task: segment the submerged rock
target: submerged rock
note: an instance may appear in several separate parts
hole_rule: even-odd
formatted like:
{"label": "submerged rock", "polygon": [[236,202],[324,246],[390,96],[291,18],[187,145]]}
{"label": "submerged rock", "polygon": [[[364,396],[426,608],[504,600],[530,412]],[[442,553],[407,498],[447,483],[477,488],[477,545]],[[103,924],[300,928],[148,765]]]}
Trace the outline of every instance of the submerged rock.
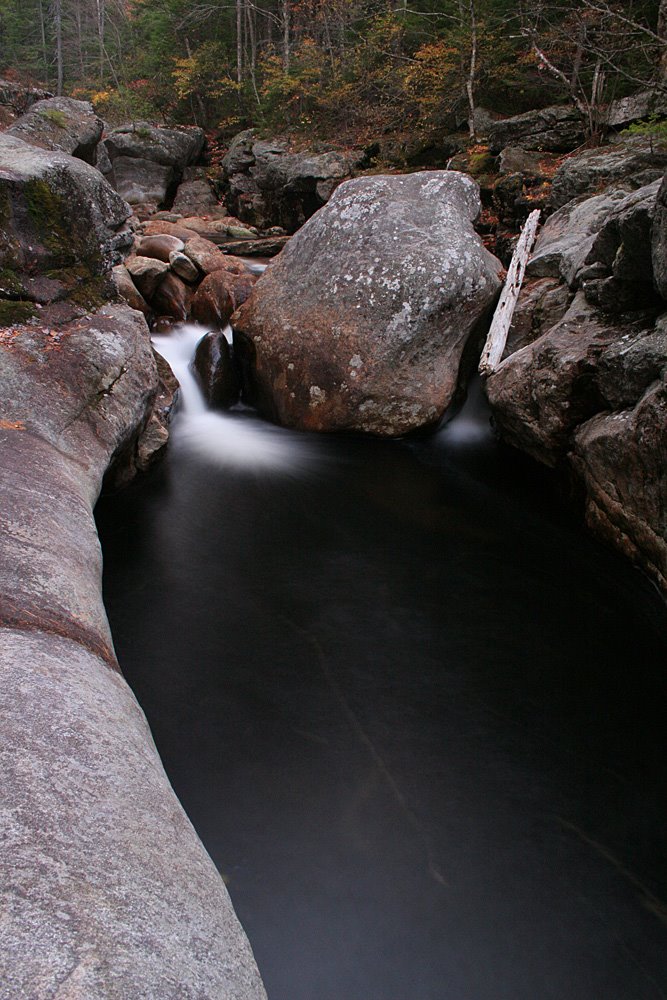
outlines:
{"label": "submerged rock", "polygon": [[338,188],[327,205],[304,226],[260,278],[249,300],[235,313],[232,323],[244,347],[253,397],[264,412],[286,426],[317,430],[359,430],[382,435],[399,435],[439,420],[455,395],[463,351],[499,291],[501,264],[484,248],[471,223],[480,211],[479,189],[471,178],[454,172],[431,172],[400,176],[376,176],[349,181]]}
{"label": "submerged rock", "polygon": [[193,363],[193,369],[208,405],[215,409],[227,409],[239,401],[241,390],[240,376],[233,361],[231,348],[222,331],[212,331],[205,335],[197,346]]}

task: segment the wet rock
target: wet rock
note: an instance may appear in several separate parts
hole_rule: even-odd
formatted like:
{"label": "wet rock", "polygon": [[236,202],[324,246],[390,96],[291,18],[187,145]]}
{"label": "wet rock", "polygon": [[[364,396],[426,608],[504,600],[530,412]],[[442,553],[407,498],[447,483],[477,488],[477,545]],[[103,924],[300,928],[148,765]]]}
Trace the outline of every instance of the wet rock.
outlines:
{"label": "wet rock", "polygon": [[667,386],[664,375],[650,387],[633,408],[613,413],[600,413],[580,428],[576,435],[572,463],[586,490],[586,514],[588,523],[593,529],[646,571],[667,597],[667,477],[665,473],[665,457],[667,453]]}
{"label": "wet rock", "polygon": [[152,297],[151,304],[157,314],[171,316],[180,321],[185,321],[189,314],[193,293],[191,288],[175,274],[169,270],[160,281]]}
{"label": "wet rock", "polygon": [[233,213],[242,220],[264,229],[272,225],[281,225],[289,232],[293,232],[330,198],[335,188],[342,180],[351,176],[366,160],[365,154],[362,150],[339,151],[335,150],[291,152],[286,141],[279,139],[259,140],[253,130],[248,130],[235,137],[222,163],[226,200]]}
{"label": "wet rock", "polygon": [[571,303],[573,296],[568,287],[555,278],[542,278],[525,281],[513,316],[505,350],[504,357],[508,357],[539,338],[564,317]]}
{"label": "wet rock", "polygon": [[140,311],[145,315],[150,314],[150,308],[134,283],[130,274],[126,267],[123,264],[115,266],[112,270],[112,277],[114,284],[119,296],[127,302],[132,308]]}
{"label": "wet rock", "polygon": [[637,336],[641,330],[604,316],[588,303],[580,291],[562,319],[538,339],[509,357],[486,382],[486,389],[496,422],[505,440],[547,465],[556,466],[571,448],[573,434],[577,427],[607,406],[597,375],[601,357],[610,346],[622,341],[624,336]]}
{"label": "wet rock", "polygon": [[566,160],[557,171],[553,179],[549,205],[552,209],[556,209],[581,196],[594,193],[605,187],[622,185],[628,191],[640,188],[662,177],[667,167],[667,150],[653,144],[646,139],[628,139],[611,145],[587,150]]}
{"label": "wet rock", "polygon": [[135,248],[137,256],[153,258],[169,263],[171,253],[183,251],[185,245],[184,241],[174,236],[166,234],[141,237],[136,244]]}
{"label": "wet rock", "polygon": [[167,235],[175,237],[184,243],[198,236],[196,232],[183,225],[179,222],[175,223],[164,220],[156,220],[152,219],[142,223],[141,230],[146,237]]}
{"label": "wet rock", "polygon": [[96,149],[103,133],[103,122],[95,113],[92,106],[89,102],[63,97],[54,97],[34,103],[24,115],[11,125],[7,133],[38,147],[50,150],[57,150],[70,154],[91,164],[95,163]]}
{"label": "wet rock", "polygon": [[231,348],[222,332],[207,333],[197,345],[193,365],[194,371],[208,405],[215,409],[227,409],[239,401],[241,389],[240,377],[233,361]]}
{"label": "wet rock", "polygon": [[216,245],[201,237],[196,237],[185,242],[184,254],[195,264],[204,275],[211,274],[218,270],[228,271],[232,273],[245,273],[245,268],[241,263],[224,254]]}
{"label": "wet rock", "polygon": [[519,146],[529,151],[570,152],[584,141],[585,135],[582,116],[575,108],[568,106],[553,106],[497,121],[491,125],[488,132],[489,146],[493,153],[499,153],[507,146]]}
{"label": "wet rock", "polygon": [[126,225],[130,212],[128,206],[93,167],[62,152],[42,149],[6,134],[0,134],[0,274],[7,288],[6,298],[46,303],[74,295],[82,305],[100,305],[111,293],[107,278],[110,268],[119,263],[132,242],[132,234]]}
{"label": "wet rock", "polygon": [[134,123],[113,130],[103,139],[104,154],[111,169],[107,175],[110,182],[128,203],[136,205],[152,203],[160,208],[175,192],[186,167],[197,162],[204,150],[205,140],[203,130],[196,128],[170,128],[154,126],[144,123]]}
{"label": "wet rock", "polygon": [[0,656],[3,665],[0,797],[0,824],[5,851],[0,862],[4,915],[0,932],[0,978],[8,996],[32,998],[64,994],[89,998],[188,995],[210,1000],[230,995],[243,1000],[266,1000],[249,947],[220,878],[170,788],[139,706],[119,673],[101,595],[101,554],[92,511],[105,470],[114,457],[136,463],[158,389],[157,371],[144,318],[126,306],[112,306],[76,323],[59,327],[30,324],[0,337],[0,375],[4,390],[0,410]]}
{"label": "wet rock", "polygon": [[212,273],[204,278],[197,290],[192,302],[192,317],[202,324],[222,327],[226,326],[235,308],[234,285],[237,276],[221,270]]}
{"label": "wet rock", "polygon": [[175,251],[169,254],[169,262],[172,269],[180,278],[189,283],[197,282],[202,274],[192,260],[183,253],[178,251]]}
{"label": "wet rock", "polygon": [[277,255],[286,245],[291,237],[282,235],[243,241],[237,240],[229,243],[220,247],[223,253],[231,254],[243,257],[272,257]]}
{"label": "wet rock", "polygon": [[407,175],[359,178],[339,187],[327,205],[305,225],[260,278],[249,300],[234,314],[233,325],[243,339],[255,400],[263,411],[287,426],[318,430],[360,430],[383,435],[399,435],[438,420],[455,395],[463,350],[499,289],[500,263],[485,250],[471,223],[480,211],[479,188],[469,177],[453,172],[431,172]]}
{"label": "wet rock", "polygon": [[655,287],[663,299],[667,299],[667,173],[662,179],[657,196],[652,234],[651,254],[654,283]]}
{"label": "wet rock", "polygon": [[152,257],[136,256],[129,256],[125,262],[125,266],[136,286],[144,297],[150,301],[158,286],[169,270],[169,265],[165,262]]}

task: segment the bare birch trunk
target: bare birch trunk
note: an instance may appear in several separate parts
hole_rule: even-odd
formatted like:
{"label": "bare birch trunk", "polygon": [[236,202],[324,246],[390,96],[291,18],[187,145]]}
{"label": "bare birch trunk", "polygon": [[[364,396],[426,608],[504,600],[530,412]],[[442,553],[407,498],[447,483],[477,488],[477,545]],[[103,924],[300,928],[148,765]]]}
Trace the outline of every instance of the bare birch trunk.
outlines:
{"label": "bare birch trunk", "polygon": [[489,376],[497,369],[504,351],[511,323],[522,285],[526,267],[537,233],[541,211],[535,210],[529,216],[516,247],[508,271],[506,281],[497,306],[479,363],[479,373],[484,376]]}

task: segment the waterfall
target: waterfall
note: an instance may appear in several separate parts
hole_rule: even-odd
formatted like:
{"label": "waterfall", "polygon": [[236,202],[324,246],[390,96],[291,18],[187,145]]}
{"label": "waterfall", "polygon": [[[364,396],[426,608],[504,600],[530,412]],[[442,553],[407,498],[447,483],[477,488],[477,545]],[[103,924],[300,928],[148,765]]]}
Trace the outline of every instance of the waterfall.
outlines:
{"label": "waterfall", "polygon": [[[238,470],[255,470],[293,473],[305,471],[316,458],[318,450],[311,436],[283,429],[260,420],[253,412],[242,406],[225,413],[208,409],[205,399],[192,370],[192,360],[198,343],[207,332],[206,328],[193,323],[176,325],[168,335],[154,335],[152,340],[156,350],[167,360],[180,384],[181,392],[181,406],[172,424],[172,443],[174,448],[219,467],[232,467]],[[231,344],[232,338],[231,327],[227,326],[224,333]]]}

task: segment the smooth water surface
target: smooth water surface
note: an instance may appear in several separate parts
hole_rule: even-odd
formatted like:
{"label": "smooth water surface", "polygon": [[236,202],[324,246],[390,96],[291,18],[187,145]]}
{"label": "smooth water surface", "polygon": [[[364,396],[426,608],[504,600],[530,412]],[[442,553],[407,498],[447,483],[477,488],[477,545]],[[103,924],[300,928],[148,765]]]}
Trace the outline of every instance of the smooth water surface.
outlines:
{"label": "smooth water surface", "polygon": [[[432,438],[411,443],[288,434],[242,413],[223,417],[199,412],[210,425],[196,430],[184,411],[169,459],[149,477],[97,508],[105,556],[105,594],[120,662],[146,712],[173,785],[224,878],[250,938],[271,1000],[641,1000],[667,997],[667,618],[649,583],[588,537],[563,511],[550,477],[492,441],[480,403],[472,400],[458,419]],[[236,427],[242,447],[220,443]]]}

